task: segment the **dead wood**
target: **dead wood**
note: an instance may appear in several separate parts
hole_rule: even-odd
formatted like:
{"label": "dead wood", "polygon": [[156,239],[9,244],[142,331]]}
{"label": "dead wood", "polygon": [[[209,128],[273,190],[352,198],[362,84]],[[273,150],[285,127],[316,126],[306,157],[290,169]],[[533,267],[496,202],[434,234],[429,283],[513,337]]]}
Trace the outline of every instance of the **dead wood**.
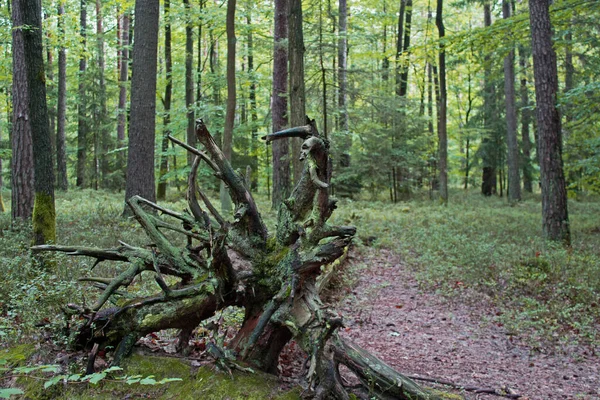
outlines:
{"label": "dead wood", "polygon": [[[307,120],[307,125],[270,134],[263,138],[268,142],[287,137],[302,137],[304,141],[299,157],[305,164],[301,178],[290,196],[280,206],[276,233],[269,234],[244,177],[234,170],[219,148],[202,120],[196,121],[196,134],[204,152],[171,138],[196,156],[189,176],[187,193],[188,211],[178,213],[136,196],[128,200],[128,205],[153,244],[143,248],[123,244],[111,250],[73,246],[35,246],[33,251],[57,251],[76,256],[88,256],[96,259],[96,264],[106,261],[119,261],[128,263],[115,278],[84,278],[102,291],[93,306],[68,305],[70,312],[85,317],[86,322],[79,327],[76,341],[80,346],[93,349],[92,357],[99,347],[116,346],[114,364],[118,364],[127,356],[138,339],[146,334],[168,328],[181,328],[180,338],[186,341],[193,329],[217,311],[232,305],[244,307],[245,317],[236,337],[228,345],[228,353],[214,348],[219,363],[229,363],[229,353],[252,367],[272,372],[276,371],[278,356],[285,343],[293,338],[308,355],[305,397],[348,399],[352,393],[359,396],[421,400],[438,398],[360,347],[339,337],[336,332],[343,324],[342,317],[321,301],[319,278],[324,268],[344,255],[357,229],[351,226],[335,226],[327,223],[337,205],[328,192],[330,177],[329,142],[320,136],[314,120]],[[234,215],[221,216],[196,183],[197,170],[202,162],[207,163],[216,177],[224,182],[235,205]],[[122,291],[143,273],[152,275],[157,285],[156,293],[150,296],[127,298]],[[362,382],[359,389],[347,385],[340,375],[339,366],[344,365]],[[177,247],[166,234],[167,230],[185,239],[186,247]],[[231,258],[234,254],[246,267],[236,269]],[[107,307],[107,302],[114,299],[117,307]]]}

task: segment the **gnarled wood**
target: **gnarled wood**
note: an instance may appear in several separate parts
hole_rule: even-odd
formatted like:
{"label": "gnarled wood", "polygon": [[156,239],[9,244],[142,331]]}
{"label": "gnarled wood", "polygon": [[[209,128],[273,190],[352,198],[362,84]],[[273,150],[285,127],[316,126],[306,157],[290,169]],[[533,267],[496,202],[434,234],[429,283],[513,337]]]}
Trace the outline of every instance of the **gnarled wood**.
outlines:
{"label": "gnarled wood", "polygon": [[[314,120],[308,120],[307,125],[267,135],[268,142],[285,137],[304,138],[300,158],[305,164],[301,177],[289,198],[280,205],[276,234],[270,237],[242,175],[235,172],[218,147],[202,120],[196,122],[196,136],[207,152],[201,152],[173,139],[196,155],[189,178],[187,196],[189,212],[178,213],[136,196],[128,200],[128,205],[152,242],[150,248],[139,248],[123,244],[113,250],[71,246],[36,246],[34,251],[58,251],[73,255],[94,257],[97,263],[105,261],[119,261],[130,263],[114,278],[82,278],[103,291],[92,307],[68,305],[70,312],[84,316],[86,322],[78,329],[77,344],[91,349],[95,344],[116,346],[114,363],[118,364],[130,351],[137,339],[148,333],[168,328],[182,329],[181,338],[188,338],[194,328],[217,311],[232,305],[244,307],[246,312],[241,328],[228,346],[240,360],[265,371],[276,372],[279,352],[292,337],[309,356],[306,376],[307,384],[306,397],[349,399],[351,393],[372,398],[431,399],[435,397],[364,350],[338,336],[335,331],[343,325],[342,317],[320,300],[318,279],[323,267],[336,261],[346,252],[356,231],[354,227],[328,225],[336,203],[329,195],[329,142],[319,136]],[[221,216],[196,184],[197,169],[203,159],[225,184],[235,205],[235,212],[230,220]],[[128,298],[123,290],[142,274],[152,274],[157,285],[156,293],[146,297]],[[362,381],[362,390],[345,386],[338,370],[343,363]],[[165,234],[165,229],[180,235],[188,241],[184,249],[173,245]],[[234,268],[231,255],[234,251],[246,267]],[[169,285],[167,276],[179,278],[177,283]],[[107,302],[114,298],[118,307],[106,307]],[[215,348],[214,354],[230,354]],[[219,363],[227,363],[229,358],[225,357]],[[199,203],[200,198],[208,212]]]}

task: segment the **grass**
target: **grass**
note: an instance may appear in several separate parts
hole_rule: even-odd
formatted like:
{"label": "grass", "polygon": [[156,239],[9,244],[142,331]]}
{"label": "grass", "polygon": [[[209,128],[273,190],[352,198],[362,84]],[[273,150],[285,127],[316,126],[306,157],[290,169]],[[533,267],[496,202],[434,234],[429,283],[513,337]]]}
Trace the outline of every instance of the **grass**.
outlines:
{"label": "grass", "polygon": [[[536,346],[566,342],[599,346],[598,326],[600,318],[600,201],[569,202],[573,247],[566,249],[544,241],[541,233],[541,208],[538,197],[532,196],[514,206],[509,206],[504,198],[482,198],[478,193],[452,192],[448,207],[425,199],[399,203],[342,200],[333,218],[336,224],[352,224],[358,227],[358,241],[393,250],[401,254],[406,264],[412,267],[423,285],[456,299],[467,298],[468,293],[475,293],[490,302],[499,310],[494,322],[504,324],[511,333],[522,333]],[[44,322],[57,329],[62,323],[59,306],[69,303],[91,302],[93,295],[83,292],[75,279],[88,274],[94,260],[57,255],[57,270],[47,271],[41,270],[33,264],[29,253],[30,233],[27,228],[12,229],[9,212],[0,215],[0,271],[5,282],[0,288],[0,341],[17,341],[24,336],[40,334],[39,324]],[[77,190],[64,193],[57,193],[58,243],[105,247],[117,246],[119,240],[136,245],[147,245],[147,238],[133,219],[122,219],[123,193],[85,190]],[[256,196],[259,207],[271,231],[275,224],[275,215],[266,196]],[[185,209],[184,196],[170,192],[170,199],[164,205],[175,210]],[[103,263],[94,270],[95,276],[112,276],[119,265]]]}

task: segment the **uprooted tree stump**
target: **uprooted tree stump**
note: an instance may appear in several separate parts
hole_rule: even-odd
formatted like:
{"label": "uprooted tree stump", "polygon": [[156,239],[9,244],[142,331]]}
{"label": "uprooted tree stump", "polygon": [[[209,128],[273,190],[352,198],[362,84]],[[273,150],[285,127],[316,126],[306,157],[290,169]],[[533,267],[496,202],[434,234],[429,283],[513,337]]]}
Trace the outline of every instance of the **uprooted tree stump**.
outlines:
{"label": "uprooted tree stump", "polygon": [[[305,164],[304,170],[291,195],[279,208],[276,234],[269,234],[243,177],[234,171],[201,119],[196,124],[196,134],[205,151],[198,150],[171,138],[196,156],[189,176],[187,196],[189,212],[181,213],[169,210],[137,196],[128,200],[129,207],[153,243],[146,248],[134,247],[123,243],[115,249],[47,245],[34,247],[34,251],[55,251],[96,258],[96,263],[113,260],[128,262],[127,267],[113,279],[85,278],[103,291],[93,306],[67,305],[71,313],[83,316],[87,322],[78,328],[76,342],[82,347],[96,349],[90,353],[92,359],[99,346],[116,346],[113,364],[117,365],[128,355],[139,338],[149,333],[169,328],[180,329],[180,343],[186,344],[193,329],[216,312],[229,306],[245,308],[244,320],[235,338],[228,345],[229,351],[214,351],[219,354],[235,354],[236,359],[260,370],[276,372],[279,353],[289,340],[294,339],[308,355],[304,373],[307,384],[306,397],[349,399],[351,393],[360,397],[412,399],[432,399],[436,397],[353,343],[339,336],[336,330],[343,325],[342,318],[320,300],[318,280],[323,267],[341,257],[357,230],[350,226],[334,226],[327,223],[337,204],[328,194],[329,170],[329,142],[318,134],[314,120],[308,120],[307,125],[264,136],[267,142],[288,137],[304,138],[300,158]],[[232,222],[221,216],[202,191],[197,188],[196,174],[203,160],[227,186],[236,209]],[[130,300],[118,307],[105,307],[108,300],[144,272],[152,274],[160,290],[155,295]],[[340,376],[339,365],[345,365],[362,384],[350,386]],[[180,248],[169,239],[173,234],[182,236],[187,245]]]}

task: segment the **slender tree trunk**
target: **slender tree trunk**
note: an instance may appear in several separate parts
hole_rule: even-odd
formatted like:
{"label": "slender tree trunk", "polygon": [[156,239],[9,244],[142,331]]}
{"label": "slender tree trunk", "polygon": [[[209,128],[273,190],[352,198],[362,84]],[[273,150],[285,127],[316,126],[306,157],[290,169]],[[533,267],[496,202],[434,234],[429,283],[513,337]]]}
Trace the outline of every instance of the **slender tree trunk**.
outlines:
{"label": "slender tree trunk", "polygon": [[347,26],[348,15],[347,6],[347,0],[339,0],[339,17],[338,21],[339,25],[338,34],[338,75],[339,95],[338,102],[340,117],[340,128],[342,131],[345,138],[344,142],[340,149],[343,153],[349,152],[351,145],[351,141],[349,135],[348,114],[347,107],[347,58],[348,48],[347,37],[348,39]]}
{"label": "slender tree trunk", "polygon": [[[235,16],[236,0],[228,0],[227,5],[226,27],[227,39],[227,98],[225,122],[222,145],[223,153],[226,159],[231,161],[232,153],[233,129],[235,117],[236,101],[236,88],[235,65],[236,48],[235,25]],[[224,213],[230,213],[232,206],[231,201],[224,183],[222,182],[220,186],[220,190],[221,208]]]}
{"label": "slender tree trunk", "polygon": [[396,95],[400,97],[401,79],[402,70],[401,65],[400,58],[402,54],[403,41],[404,29],[404,22],[406,6],[406,0],[400,0],[400,6],[398,18],[398,24],[396,42],[396,51],[395,62],[396,60],[395,71]]}
{"label": "slender tree trunk", "polygon": [[61,43],[59,51],[58,66],[58,93],[57,116],[57,134],[56,138],[57,170],[57,185],[58,189],[66,191],[68,188],[66,150],[66,135],[65,131],[66,123],[66,78],[66,50],[64,44],[64,4],[60,3],[58,7],[58,22],[60,39]]}
{"label": "slender tree trunk", "polygon": [[434,133],[434,127],[433,120],[434,122],[433,109],[433,91],[434,87],[433,80],[433,67],[431,63],[427,61],[427,78],[428,82],[427,95],[427,104],[428,126],[428,131],[432,137]]}
{"label": "slender tree trunk", "polygon": [[[495,90],[491,75],[491,57],[489,53],[485,55],[484,64],[484,136],[481,143],[482,155],[482,195],[489,196],[496,193],[496,187],[497,183],[496,176],[496,170],[498,163],[496,154],[497,152],[496,146],[491,137],[495,137],[493,120],[495,111]],[[486,0],[484,3],[484,26],[487,27],[491,26],[491,7],[490,2]]]}
{"label": "slender tree trunk", "polygon": [[[185,30],[186,34],[185,47],[185,92],[187,124],[187,143],[190,145],[195,147],[196,143],[195,131],[194,127],[195,123],[194,100],[194,86],[193,77],[194,73],[193,68],[193,24],[190,13],[190,5],[189,0],[183,0],[184,4],[186,19],[186,23]],[[191,166],[193,162],[193,158],[192,154],[188,152],[188,165]]]}
{"label": "slender tree trunk", "polygon": [[246,21],[248,25],[247,43],[248,53],[248,73],[250,81],[249,92],[249,100],[251,124],[251,138],[250,149],[252,160],[251,167],[253,171],[250,187],[253,190],[257,188],[258,182],[257,178],[258,174],[258,154],[256,150],[258,143],[258,119],[257,108],[256,89],[257,91],[256,77],[254,69],[254,52],[253,35],[251,14],[252,2],[247,2],[247,10]]}
{"label": "slender tree trunk", "polygon": [[[166,80],[165,93],[163,103],[164,108],[163,121],[163,136],[161,146],[161,150],[159,176],[160,177],[157,189],[157,200],[165,200],[166,196],[167,182],[164,177],[168,172],[168,154],[167,154],[169,143],[168,135],[171,133],[170,129],[172,93],[172,62],[171,39],[171,27],[170,4],[170,0],[164,0],[164,19],[165,35],[164,39],[165,69]],[[187,91],[186,96],[187,99]]]}
{"label": "slender tree trunk", "polygon": [[548,239],[570,244],[570,234],[565,180],[563,170],[561,128],[561,121],[559,112],[556,105],[558,90],[558,77],[556,56],[552,42],[552,29],[549,12],[549,0],[530,0],[529,4],[536,97],[536,111],[539,142],[539,155],[542,195],[542,218],[544,234]]}
{"label": "slender tree trunk", "polygon": [[106,179],[110,168],[108,156],[109,145],[110,143],[109,130],[107,129],[108,115],[106,101],[107,94],[106,90],[105,71],[105,59],[104,50],[105,52],[103,25],[102,6],[101,0],[96,0],[96,20],[98,63],[99,81],[99,85],[97,123],[97,144],[95,151],[97,159],[96,162],[96,186],[106,186]]}
{"label": "slender tree trunk", "polygon": [[[135,6],[134,34],[135,38],[133,49],[133,72],[131,86],[131,100],[130,127],[125,199],[129,199],[135,195],[139,195],[151,201],[155,201],[154,155],[155,129],[157,58],[159,7],[159,0],[137,0]],[[129,207],[125,206],[124,214],[129,214]]]}
{"label": "slender tree trunk", "polygon": [[[56,107],[53,103],[58,96],[55,90],[54,64],[53,47],[54,49],[52,34],[52,32],[49,28],[45,33],[45,37],[46,67],[46,79],[48,98],[53,100],[48,105],[49,123],[50,131],[53,133],[56,132],[56,122],[57,112]],[[56,155],[56,136],[52,134],[51,139],[52,153]],[[48,20],[51,14],[44,12],[44,20]]]}
{"label": "slender tree trunk", "polygon": [[[199,105],[202,98],[202,84],[201,75],[203,70],[202,53],[202,20],[199,20],[198,27],[197,53],[198,55],[197,60],[196,83],[196,101]],[[204,11],[205,0],[199,0],[199,4],[200,12]]]}
{"label": "slender tree trunk", "polygon": [[51,136],[46,99],[45,74],[43,61],[41,7],[41,0],[29,1],[17,0],[15,6],[19,6],[23,20],[23,25],[33,27],[33,29],[23,30],[23,39],[26,70],[29,95],[29,106],[33,148],[34,174],[34,188],[35,194],[32,218],[33,226],[34,243],[39,245],[56,241],[56,221],[54,197],[54,176],[51,141]]}
{"label": "slender tree trunk", "polygon": [[[306,124],[306,113],[305,106],[306,100],[305,93],[304,70],[304,47],[302,13],[302,0],[288,0],[289,12],[288,11],[289,53],[289,74],[290,82],[289,86],[290,106],[290,124],[293,126],[301,126]],[[301,140],[298,138],[292,138],[292,161],[294,182],[297,183],[300,178],[302,170],[302,165],[298,157],[300,150]]]}
{"label": "slender tree trunk", "polygon": [[[117,132],[117,147],[121,150],[125,145],[125,137],[127,122],[127,86],[129,70],[129,41],[130,21],[129,10],[125,10],[121,17],[121,26],[120,49],[119,90]],[[117,170],[124,174],[126,152],[120,150],[117,154]]]}
{"label": "slender tree trunk", "polygon": [[[508,184],[509,202],[516,202],[521,200],[519,165],[519,151],[517,137],[517,118],[515,98],[515,72],[514,68],[515,52],[513,47],[508,55],[504,58],[504,84],[507,131],[506,137],[507,147]],[[511,17],[511,5],[508,0],[504,0],[502,4],[503,18],[507,19]]]}
{"label": "slender tree trunk", "polygon": [[[288,102],[287,84],[288,76],[288,49],[287,45],[288,31],[288,0],[274,0],[274,39],[273,72],[272,105],[272,128],[274,132],[287,128],[288,122],[287,106]],[[273,189],[272,202],[273,209],[277,209],[282,201],[288,198],[290,191],[290,176],[289,139],[283,139],[272,142]]]}
{"label": "slender tree trunk", "polygon": [[31,218],[34,202],[34,176],[32,135],[30,122],[29,99],[24,51],[23,30],[19,28],[24,25],[23,18],[19,4],[15,2],[12,8],[12,57],[13,65],[12,88],[13,115],[12,120],[12,133],[11,137],[12,157],[11,180],[12,185],[11,206],[12,221],[22,220],[27,221]]}
{"label": "slender tree trunk", "polygon": [[82,45],[79,62],[78,109],[77,149],[76,187],[83,188],[87,185],[86,176],[87,152],[87,99],[85,81],[85,77],[87,66],[86,54],[87,22],[87,17],[86,0],[81,0],[80,5],[80,33]]}
{"label": "slender tree trunk", "polygon": [[525,52],[524,46],[519,46],[519,62],[521,71],[520,88],[521,112],[521,132],[522,154],[522,159],[523,187],[526,192],[532,193],[533,189],[532,165],[531,164],[531,150],[532,146],[529,127],[531,122],[531,115],[528,90],[527,84],[528,56]]}
{"label": "slender tree trunk", "polygon": [[438,162],[440,194],[443,203],[447,205],[448,199],[448,182],[447,159],[448,144],[447,135],[447,100],[446,77],[445,54],[445,46],[442,40],[445,35],[445,30],[443,22],[443,0],[437,0],[436,25],[438,29],[440,41],[439,48],[439,67],[440,95],[438,123],[438,144],[439,158]]}
{"label": "slender tree trunk", "polygon": [[327,138],[328,136],[328,110],[327,91],[326,70],[324,60],[324,54],[323,31],[323,15],[322,2],[319,2],[319,60],[321,73],[322,95],[323,130],[324,137]]}
{"label": "slender tree trunk", "polygon": [[[404,42],[402,48],[402,53],[405,54],[409,51],[410,45],[410,40],[412,21],[412,0],[406,0],[405,22],[404,31]],[[400,87],[399,92],[400,97],[405,97],[407,93],[408,87],[408,81],[409,65],[408,60],[401,61]]]}

